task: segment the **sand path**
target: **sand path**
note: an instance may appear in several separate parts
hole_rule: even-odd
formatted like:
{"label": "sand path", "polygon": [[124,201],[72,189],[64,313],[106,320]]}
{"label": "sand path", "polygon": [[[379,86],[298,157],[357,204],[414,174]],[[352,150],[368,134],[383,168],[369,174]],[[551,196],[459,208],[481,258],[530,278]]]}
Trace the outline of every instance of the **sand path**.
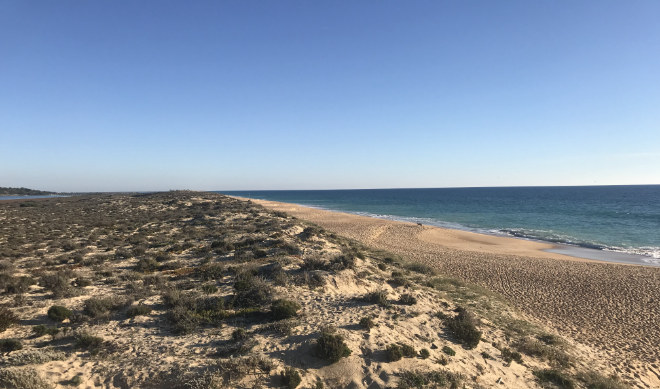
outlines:
{"label": "sand path", "polygon": [[370,246],[394,252],[408,259],[430,265],[445,274],[479,284],[501,294],[518,308],[573,339],[600,348],[613,359],[619,374],[646,382],[642,387],[660,387],[660,268],[604,263],[545,252],[552,245],[512,238],[499,237],[366,217],[305,207],[292,204],[258,200],[251,200],[272,209],[286,212],[302,219],[315,223],[333,232],[362,242]]}

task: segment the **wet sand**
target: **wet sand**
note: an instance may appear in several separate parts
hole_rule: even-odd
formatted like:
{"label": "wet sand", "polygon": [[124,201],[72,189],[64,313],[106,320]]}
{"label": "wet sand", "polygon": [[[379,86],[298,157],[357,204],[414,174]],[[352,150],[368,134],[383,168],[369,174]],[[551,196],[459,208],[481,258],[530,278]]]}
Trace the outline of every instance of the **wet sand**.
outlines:
{"label": "wet sand", "polygon": [[515,306],[545,324],[557,329],[560,333],[583,343],[598,347],[616,363],[618,373],[645,382],[641,387],[660,387],[660,267],[623,265],[576,258],[546,251],[554,247],[550,244],[474,233],[379,219],[322,210],[291,204],[260,200],[251,200],[268,208],[286,212],[301,219],[315,223],[333,232],[362,242],[372,247],[396,253],[409,260],[430,265],[444,274],[478,284],[501,294]]}

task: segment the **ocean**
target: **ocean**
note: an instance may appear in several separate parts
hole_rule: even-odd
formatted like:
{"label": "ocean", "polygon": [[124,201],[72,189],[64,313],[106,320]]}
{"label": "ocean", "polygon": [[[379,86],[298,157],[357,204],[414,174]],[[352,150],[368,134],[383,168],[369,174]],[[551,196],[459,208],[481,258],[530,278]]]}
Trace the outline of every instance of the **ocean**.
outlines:
{"label": "ocean", "polygon": [[556,251],[585,258],[660,265],[660,184],[632,186],[519,187],[401,189],[237,191],[217,191],[224,194],[292,203],[319,208],[393,220],[416,222],[436,226],[554,243],[560,245]]}

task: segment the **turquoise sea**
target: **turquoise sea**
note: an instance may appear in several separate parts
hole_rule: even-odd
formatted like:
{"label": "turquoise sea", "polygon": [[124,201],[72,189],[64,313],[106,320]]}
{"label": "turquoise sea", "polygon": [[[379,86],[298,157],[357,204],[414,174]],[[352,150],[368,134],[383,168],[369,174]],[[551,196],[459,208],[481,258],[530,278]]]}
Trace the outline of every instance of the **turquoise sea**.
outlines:
{"label": "turquoise sea", "polygon": [[550,242],[559,244],[556,251],[587,258],[660,265],[660,185],[634,186],[521,187],[408,189],[323,190],[267,191],[220,191],[225,194],[291,203],[387,219],[416,222],[443,227]]}

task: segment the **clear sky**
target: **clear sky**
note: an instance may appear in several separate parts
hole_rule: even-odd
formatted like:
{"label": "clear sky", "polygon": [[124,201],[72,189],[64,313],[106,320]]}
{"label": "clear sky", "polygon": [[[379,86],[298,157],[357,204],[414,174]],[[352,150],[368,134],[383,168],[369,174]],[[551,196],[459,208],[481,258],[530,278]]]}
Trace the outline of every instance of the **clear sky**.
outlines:
{"label": "clear sky", "polygon": [[238,1],[42,1],[0,0],[0,186],[19,186],[58,191],[296,189],[542,185],[660,184],[660,1]]}

